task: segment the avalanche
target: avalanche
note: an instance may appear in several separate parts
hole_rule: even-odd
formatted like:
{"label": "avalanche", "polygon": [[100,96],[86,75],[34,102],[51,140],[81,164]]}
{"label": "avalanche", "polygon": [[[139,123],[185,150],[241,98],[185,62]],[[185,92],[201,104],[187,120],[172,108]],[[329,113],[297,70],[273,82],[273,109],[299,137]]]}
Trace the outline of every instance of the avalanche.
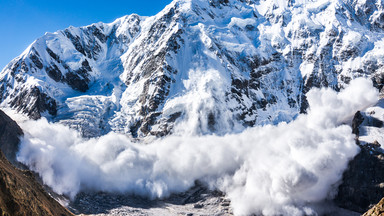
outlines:
{"label": "avalanche", "polygon": [[[283,214],[296,215],[315,214],[311,205],[330,197],[348,161],[357,151],[349,125],[345,125],[357,110],[364,108],[377,100],[377,90],[383,87],[384,54],[383,1],[337,0],[302,1],[210,0],[175,0],[155,16],[145,18],[135,14],[120,18],[110,24],[98,23],[78,28],[73,27],[41,36],[0,72],[0,102],[2,108],[10,108],[38,121],[26,121],[21,123],[26,133],[18,159],[40,174],[45,182],[56,191],[73,197],[81,190],[91,189],[134,193],[152,198],[167,196],[171,193],[187,190],[197,179],[225,192],[230,199],[237,215],[260,213],[267,215]],[[359,77],[371,79],[372,83]]]}
{"label": "avalanche", "polygon": [[[182,192],[193,186],[195,181],[198,180],[227,193],[236,215],[248,215],[254,213],[268,215],[302,215],[314,214],[311,205],[332,197],[334,188],[339,182],[348,162],[358,151],[351,128],[343,123],[351,119],[355,111],[377,102],[378,93],[369,80],[357,79],[352,81],[350,86],[338,94],[330,89],[313,89],[307,94],[310,107],[308,114],[302,115],[290,123],[281,123],[275,126],[254,127],[237,134],[196,136],[188,133],[170,136],[150,141],[146,144],[132,142],[127,136],[113,132],[98,138],[84,139],[75,131],[57,123],[49,123],[45,119],[21,122],[21,126],[26,133],[17,159],[34,171],[38,172],[46,184],[53,188],[55,192],[73,197],[81,190],[90,190],[131,193],[154,198],[163,198],[175,192]],[[188,125],[200,124],[189,120]]]}

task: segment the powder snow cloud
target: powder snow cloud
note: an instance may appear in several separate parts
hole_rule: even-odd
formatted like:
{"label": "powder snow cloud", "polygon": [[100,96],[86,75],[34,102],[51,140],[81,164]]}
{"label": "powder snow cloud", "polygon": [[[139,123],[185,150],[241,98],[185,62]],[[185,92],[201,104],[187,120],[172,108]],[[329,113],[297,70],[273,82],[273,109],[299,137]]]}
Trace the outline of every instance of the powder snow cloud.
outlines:
{"label": "powder snow cloud", "polygon": [[[73,197],[81,190],[91,189],[115,192],[132,193],[153,198],[164,197],[172,193],[185,191],[192,186],[197,179],[210,186],[224,191],[230,199],[236,215],[245,215],[253,213],[261,213],[265,215],[301,215],[314,213],[309,205],[331,197],[335,187],[340,180],[349,160],[357,154],[358,148],[355,143],[351,127],[346,124],[353,116],[356,111],[376,102],[378,98],[378,92],[369,80],[360,78],[352,81],[347,88],[338,93],[330,89],[312,89],[307,95],[310,107],[307,115],[301,115],[291,122],[274,125],[258,126],[246,129],[239,133],[222,135],[198,135],[189,132],[185,134],[179,131],[174,135],[152,141],[146,144],[133,142],[125,135],[113,133],[97,138],[84,139],[75,131],[65,126],[49,122],[45,119],[19,122],[25,133],[18,156],[18,160],[40,174],[45,184],[49,185],[58,193]],[[192,107],[190,112],[201,112]],[[186,121],[178,124],[187,125]]]}

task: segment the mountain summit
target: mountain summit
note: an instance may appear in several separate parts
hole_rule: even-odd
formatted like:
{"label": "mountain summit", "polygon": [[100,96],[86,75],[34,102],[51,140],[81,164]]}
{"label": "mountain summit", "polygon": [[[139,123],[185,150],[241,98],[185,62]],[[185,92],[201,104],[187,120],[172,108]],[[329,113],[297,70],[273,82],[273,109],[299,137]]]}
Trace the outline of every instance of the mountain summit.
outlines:
{"label": "mountain summit", "polygon": [[[10,107],[28,115],[32,120],[44,116],[54,122],[61,122],[79,130],[87,137],[99,136],[112,131],[124,133],[133,137],[160,136],[178,132],[179,128],[192,134],[222,134],[239,131],[253,125],[276,124],[282,121],[290,121],[307,109],[305,93],[313,87],[330,87],[337,90],[343,87],[356,77],[370,77],[379,89],[383,84],[384,60],[384,6],[382,1],[365,0],[275,1],[251,0],[175,0],[155,16],[144,17],[134,14],[120,18],[110,24],[98,23],[83,27],[72,27],[53,33],[47,33],[35,41],[18,57],[9,63],[0,74],[0,99],[2,107]],[[173,127],[180,122],[180,127]]]}

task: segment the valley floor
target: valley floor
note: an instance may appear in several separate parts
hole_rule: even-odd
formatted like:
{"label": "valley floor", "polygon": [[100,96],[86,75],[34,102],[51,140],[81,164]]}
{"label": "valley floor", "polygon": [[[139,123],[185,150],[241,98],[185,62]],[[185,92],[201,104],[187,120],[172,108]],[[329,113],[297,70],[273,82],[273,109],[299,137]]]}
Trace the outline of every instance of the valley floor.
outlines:
{"label": "valley floor", "polygon": [[[75,213],[82,216],[86,215],[103,216],[121,216],[125,215],[136,216],[204,216],[212,215],[221,216],[230,216],[234,215],[228,199],[226,199],[224,194],[220,192],[210,190],[199,184],[198,185],[183,193],[173,195],[167,199],[161,200],[150,200],[135,196],[113,194],[109,193],[80,193],[73,202],[69,204],[69,209]],[[356,216],[360,215],[359,213],[336,207],[331,203],[326,203],[318,206],[317,208],[323,208],[328,210],[322,215],[343,216]]]}

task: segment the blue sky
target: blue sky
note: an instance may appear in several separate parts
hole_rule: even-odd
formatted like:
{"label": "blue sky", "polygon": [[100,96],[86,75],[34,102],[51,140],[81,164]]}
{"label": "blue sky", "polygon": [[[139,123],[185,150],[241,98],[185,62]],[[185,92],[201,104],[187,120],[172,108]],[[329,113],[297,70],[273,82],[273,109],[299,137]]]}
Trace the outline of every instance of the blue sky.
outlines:
{"label": "blue sky", "polygon": [[67,0],[63,1],[41,0],[0,0],[0,72],[6,64],[19,55],[37,38],[41,36],[46,32],[52,32],[72,26],[82,26],[101,21],[108,23],[122,16],[133,13],[145,16],[154,15],[173,0],[103,0]]}

